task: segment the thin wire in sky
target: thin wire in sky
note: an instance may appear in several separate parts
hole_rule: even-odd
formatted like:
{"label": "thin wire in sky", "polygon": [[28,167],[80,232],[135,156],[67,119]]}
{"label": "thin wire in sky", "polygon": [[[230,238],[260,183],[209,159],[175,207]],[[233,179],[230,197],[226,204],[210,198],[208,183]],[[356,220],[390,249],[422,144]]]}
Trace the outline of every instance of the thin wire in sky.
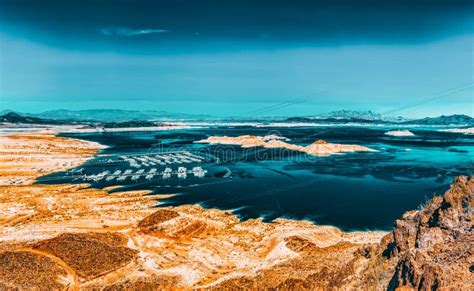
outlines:
{"label": "thin wire in sky", "polygon": [[294,103],[305,101],[305,98],[296,98],[298,99],[294,99],[287,101],[278,103],[273,105],[267,106],[254,110],[253,110],[243,114],[245,115],[254,114],[261,114],[259,113],[277,109],[282,106],[288,106],[293,104]]}
{"label": "thin wire in sky", "polygon": [[472,87],[474,87],[474,83],[469,83],[469,84],[461,86],[451,90],[432,97],[426,98],[419,102],[408,105],[407,105],[390,110],[382,113],[383,115],[392,114],[401,111],[419,106],[440,99],[460,92]]}
{"label": "thin wire in sky", "polygon": [[306,102],[308,100],[306,99],[301,99],[303,100],[299,100],[285,104],[283,104],[279,106],[269,109],[261,111],[260,111],[256,114],[262,114],[270,112],[276,110],[284,108],[295,105]]}

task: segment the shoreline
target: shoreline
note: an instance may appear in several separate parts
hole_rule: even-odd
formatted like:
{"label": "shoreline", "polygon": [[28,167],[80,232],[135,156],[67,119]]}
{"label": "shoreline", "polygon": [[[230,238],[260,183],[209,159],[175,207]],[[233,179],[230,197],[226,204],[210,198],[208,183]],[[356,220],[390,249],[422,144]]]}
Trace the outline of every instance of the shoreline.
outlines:
{"label": "shoreline", "polygon": [[204,140],[195,141],[195,143],[207,143],[213,145],[219,144],[222,145],[238,145],[244,148],[261,147],[270,149],[275,148],[283,149],[305,153],[309,155],[320,157],[326,157],[332,155],[357,152],[377,152],[379,151],[363,146],[357,145],[339,144],[329,143],[323,140],[318,140],[306,146],[302,146],[291,144],[286,142],[284,137],[274,136],[263,136],[244,135],[235,137],[223,136],[210,136]]}
{"label": "shoreline", "polygon": [[[273,223],[277,220],[286,221],[295,221],[308,222],[315,226],[332,227],[343,233],[382,233],[387,234],[391,231],[387,230],[343,230],[337,226],[329,224],[318,224],[314,222],[309,219],[296,219],[283,216],[277,218],[270,222],[263,222],[264,216],[260,216],[251,220],[259,220],[263,223]],[[93,147],[98,151],[87,160],[81,163],[83,164],[89,160],[94,159],[100,151],[109,147],[98,142],[90,141],[86,139],[76,138],[77,137],[60,136],[60,134],[65,133],[77,133],[68,131],[66,132],[59,132],[54,135],[57,137],[62,137],[67,139],[76,140],[81,142],[85,142],[89,144]],[[244,222],[247,220],[241,220],[236,213],[232,213],[239,208],[233,209],[224,209],[213,207],[205,207],[198,203],[196,204],[185,204],[179,206],[184,206],[188,205],[193,206],[198,206],[205,210],[221,211],[226,212],[230,212],[238,218],[239,222]],[[157,203],[159,203],[153,207],[159,208],[163,208],[160,204],[160,199],[179,194],[154,194],[148,190],[138,190],[141,192],[148,192],[143,195],[148,195],[153,197],[157,197]],[[114,189],[121,188],[121,185],[104,188],[108,191]],[[371,149],[367,148],[369,152],[376,152],[376,150]],[[176,208],[172,206],[165,207],[163,207],[165,208]],[[202,141],[198,141],[195,143],[203,143]],[[90,186],[90,184],[79,184],[82,185],[86,185]],[[98,188],[92,188],[94,189],[101,190]],[[129,191],[122,191],[125,192],[131,192]],[[77,165],[78,166],[82,164]]]}
{"label": "shoreline", "polygon": [[[303,218],[301,219],[291,218],[284,215],[276,219],[292,221],[301,221],[308,222],[316,226],[326,226],[333,227],[344,233],[384,233],[386,234],[390,232],[390,230],[376,229],[358,230],[360,229],[350,230],[344,230],[339,227],[335,225],[329,224],[318,224],[310,219]],[[62,132],[56,134],[56,136],[61,137],[87,142],[93,144],[91,145],[97,144],[99,148],[96,154],[89,159],[94,159],[98,153],[100,155],[100,151],[109,147],[109,146],[85,139],[74,137],[64,136],[60,134],[64,133]],[[206,207],[197,202],[196,204],[184,204],[179,206],[188,205],[197,205],[201,207],[205,210],[214,210],[219,211],[230,212],[238,218],[240,222],[245,222],[234,211],[240,208],[228,209],[224,209],[216,207]],[[169,196],[179,195],[179,193],[167,194],[154,194],[150,192],[144,195],[156,196],[160,197],[157,202],[156,207],[161,207],[159,199],[160,199],[164,196],[171,197]],[[123,185],[115,185],[117,186],[107,187],[108,190],[117,189],[121,188]],[[262,223],[272,223],[274,220],[270,222],[263,222],[264,216],[260,216],[254,219],[262,220]],[[371,152],[376,152],[376,150],[371,149],[367,148]],[[195,143],[203,143],[202,141],[198,141]],[[147,190],[139,190],[142,191],[149,191]],[[72,132],[63,132],[65,133],[70,133]],[[327,145],[333,145],[332,143]],[[347,153],[352,153],[350,152],[344,152]],[[93,188],[96,189],[101,189],[99,188]]]}
{"label": "shoreline", "polygon": [[[126,266],[131,269],[126,278],[138,278],[143,267],[150,276],[170,275],[181,277],[176,283],[183,287],[213,286],[232,277],[238,277],[242,272],[252,276],[277,264],[297,258],[299,255],[286,247],[284,242],[291,236],[302,236],[321,248],[326,248],[340,244],[349,244],[352,248],[366,244],[378,243],[388,232],[344,232],[333,226],[316,225],[309,221],[288,220],[280,218],[271,223],[263,222],[261,218],[242,221],[229,211],[214,209],[205,209],[197,205],[185,205],[174,207],[158,207],[160,195],[148,195],[149,191],[133,191],[108,193],[106,189],[92,189],[84,188],[84,184],[73,185],[69,184],[47,185],[34,184],[34,179],[39,176],[73,167],[92,158],[102,147],[97,143],[61,137],[43,133],[21,133],[1,137],[12,140],[1,145],[17,146],[15,167],[25,161],[27,168],[37,164],[29,160],[42,149],[36,149],[38,139],[49,146],[48,156],[53,161],[62,155],[60,151],[66,149],[66,154],[61,156],[74,160],[71,164],[54,164],[42,173],[33,174],[28,183],[17,185],[0,183],[0,212],[10,214],[1,221],[0,251],[15,251],[46,240],[53,240],[57,237],[67,233],[87,234],[91,233],[120,234],[127,242],[125,246],[139,254],[136,260]],[[160,226],[159,234],[151,235],[143,234],[138,226],[145,218],[164,211],[176,213],[176,217]],[[104,276],[80,286],[103,286],[110,276]],[[163,253],[175,254],[175,263],[161,264]],[[206,249],[206,253],[213,249],[221,249],[215,254],[196,256],[196,251],[200,252]],[[75,153],[73,149],[82,145],[83,149]],[[115,272],[111,272],[117,276],[117,282],[124,279]],[[2,147],[0,161],[6,158]],[[25,171],[23,175],[32,175],[32,171]],[[5,174],[5,166],[0,173],[0,177]],[[28,146],[33,146],[32,152],[28,152]],[[148,248],[154,244],[153,251]]]}
{"label": "shoreline", "polygon": [[[157,207],[160,199],[168,195],[147,195],[149,191],[107,192],[114,187],[102,189],[86,188],[87,184],[64,184],[46,185],[34,184],[34,178],[43,174],[65,169],[92,158],[98,151],[99,144],[45,133],[20,134],[1,137],[0,153],[0,288],[93,289],[160,289],[164,290],[212,288],[221,289],[275,289],[284,290],[329,288],[346,289],[384,289],[405,286],[441,286],[466,286],[459,276],[468,276],[470,263],[466,258],[452,263],[449,258],[463,255],[463,248],[472,238],[472,231],[462,231],[469,225],[470,209],[463,201],[472,201],[474,177],[457,177],[443,196],[435,196],[422,209],[409,211],[396,220],[392,232],[363,231],[345,232],[333,226],[316,225],[311,222],[279,218],[268,224],[261,218],[242,221],[233,213],[213,208],[205,209],[198,205],[184,205],[173,207]],[[5,175],[11,175],[31,178],[28,182],[17,184],[5,184]],[[438,216],[442,218],[434,224],[426,223]],[[432,253],[433,257],[422,255],[426,252]],[[448,249],[438,247],[447,243]]]}

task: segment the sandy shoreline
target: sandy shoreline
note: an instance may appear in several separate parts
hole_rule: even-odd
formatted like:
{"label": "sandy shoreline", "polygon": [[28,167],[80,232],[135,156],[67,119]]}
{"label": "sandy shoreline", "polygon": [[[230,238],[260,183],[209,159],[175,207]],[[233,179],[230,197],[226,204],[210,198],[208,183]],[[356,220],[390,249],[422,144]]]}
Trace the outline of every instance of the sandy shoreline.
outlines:
{"label": "sandy shoreline", "polygon": [[[19,250],[27,249],[39,256],[48,256],[65,262],[69,260],[47,248],[46,253],[37,254],[35,244],[47,244],[50,238],[54,243],[61,234],[74,233],[86,236],[97,233],[116,235],[124,242],[119,247],[129,249],[131,259],[120,263],[118,269],[97,270],[97,275],[89,277],[82,274],[80,268],[66,264],[66,273],[76,278],[75,287],[92,287],[122,284],[127,281],[150,284],[154,286],[207,287],[224,284],[232,278],[245,276],[252,277],[277,265],[289,263],[304,258],[304,251],[290,247],[289,241],[301,239],[324,251],[322,257],[335,257],[329,264],[342,264],[354,258],[353,252],[360,246],[379,242],[386,232],[357,232],[345,233],[332,226],[317,226],[309,222],[278,219],[273,223],[263,223],[260,218],[241,222],[231,212],[214,209],[204,209],[193,204],[158,210],[154,207],[159,196],[146,196],[147,191],[120,192],[109,194],[106,190],[90,189],[83,185],[33,185],[34,179],[39,176],[77,166],[94,156],[101,147],[99,144],[37,132],[2,135],[0,148],[0,251],[13,251],[17,256]],[[98,239],[95,234],[94,243],[103,243],[109,247],[117,247]],[[21,274],[17,274],[20,278],[3,284],[13,284],[21,281]],[[104,259],[99,252],[94,260],[99,262]],[[66,254],[73,258],[76,254],[72,250]],[[142,224],[151,222],[151,230]],[[165,215],[172,215],[168,219],[161,221]],[[73,244],[68,240],[63,247]],[[319,262],[319,267],[327,263]],[[22,179],[18,183],[13,179]]]}
{"label": "sandy shoreline", "polygon": [[320,140],[316,141],[310,145],[302,146],[291,144],[285,141],[285,138],[274,136],[260,136],[244,135],[236,137],[222,136],[211,136],[207,138],[196,142],[197,143],[222,144],[223,145],[239,145],[244,148],[255,147],[274,148],[285,149],[287,150],[303,152],[310,155],[323,157],[336,154],[355,152],[377,152],[377,150],[370,149],[370,148],[358,145],[335,144]]}

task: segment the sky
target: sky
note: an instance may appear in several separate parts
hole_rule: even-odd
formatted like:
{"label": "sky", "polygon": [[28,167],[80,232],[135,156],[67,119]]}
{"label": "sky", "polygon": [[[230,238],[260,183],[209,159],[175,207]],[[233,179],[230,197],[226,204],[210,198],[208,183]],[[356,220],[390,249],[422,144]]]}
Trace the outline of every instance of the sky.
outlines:
{"label": "sky", "polygon": [[265,111],[265,115],[315,115],[339,109],[367,110],[409,117],[437,116],[443,114],[474,114],[473,46],[474,42],[474,1],[410,0],[308,1],[252,0],[176,0],[170,1],[132,0],[60,0],[0,0],[0,110],[9,109],[22,112],[38,112],[57,109],[122,109],[145,110],[150,109],[221,116],[248,116],[268,107],[275,109]]}

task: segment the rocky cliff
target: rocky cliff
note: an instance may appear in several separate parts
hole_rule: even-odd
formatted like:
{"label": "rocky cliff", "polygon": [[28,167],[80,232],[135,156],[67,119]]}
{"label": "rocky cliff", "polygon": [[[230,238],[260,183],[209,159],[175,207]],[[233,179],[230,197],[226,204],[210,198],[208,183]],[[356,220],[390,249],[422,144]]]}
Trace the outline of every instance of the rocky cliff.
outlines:
{"label": "rocky cliff", "polygon": [[382,255],[396,262],[395,270],[387,288],[392,289],[403,286],[407,286],[425,290],[430,290],[439,288],[470,289],[474,287],[474,252],[473,203],[474,177],[458,177],[447,192],[442,196],[436,196],[419,210],[406,212],[400,219],[396,220],[393,232],[382,241]]}
{"label": "rocky cliff", "polygon": [[[443,196],[436,196],[418,210],[408,211],[395,222],[393,231],[385,236],[380,243],[374,243],[361,246],[346,244],[338,244],[323,248],[317,248],[309,241],[299,237],[295,240],[306,247],[295,249],[299,256],[282,264],[276,265],[269,270],[261,271],[256,278],[236,278],[224,282],[219,287],[228,287],[256,289],[267,288],[281,290],[408,290],[416,289],[421,290],[474,290],[474,255],[473,204],[474,176],[472,177],[458,177]],[[287,242],[288,248],[292,245]]]}

